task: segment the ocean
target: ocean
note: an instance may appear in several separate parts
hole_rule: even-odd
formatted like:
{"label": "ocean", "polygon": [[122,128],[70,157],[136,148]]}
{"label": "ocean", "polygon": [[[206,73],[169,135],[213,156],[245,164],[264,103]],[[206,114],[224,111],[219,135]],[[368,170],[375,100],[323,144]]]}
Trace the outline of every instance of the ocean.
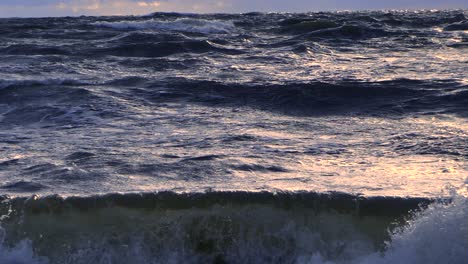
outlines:
{"label": "ocean", "polygon": [[382,263],[415,264],[463,264],[468,258],[468,10],[462,10],[386,11],[287,13],[205,14],[158,13],[142,16],[35,18],[1,18],[0,25],[0,264],[107,263],[263,263],[360,264]]}

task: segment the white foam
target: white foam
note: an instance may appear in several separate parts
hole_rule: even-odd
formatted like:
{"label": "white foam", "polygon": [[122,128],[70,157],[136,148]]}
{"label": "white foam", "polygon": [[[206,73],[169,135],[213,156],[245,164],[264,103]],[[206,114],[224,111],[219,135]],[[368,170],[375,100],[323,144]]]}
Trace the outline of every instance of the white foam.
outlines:
{"label": "white foam", "polygon": [[174,21],[160,21],[153,19],[141,21],[130,21],[108,22],[99,22],[93,23],[93,25],[100,26],[109,27],[117,29],[134,29],[138,30],[145,29],[157,29],[161,30],[174,31],[191,32],[208,34],[213,33],[222,33],[220,34],[232,32],[235,28],[234,24],[230,21],[207,20],[201,19],[182,18]]}
{"label": "white foam", "polygon": [[447,205],[439,204],[433,204],[426,210],[415,215],[413,220],[400,230],[392,235],[392,241],[385,255],[380,263],[423,264],[454,263],[452,264],[465,263],[468,259],[468,198],[461,196],[456,196],[453,202]]}
{"label": "white foam", "polygon": [[[388,241],[387,250],[383,253],[376,253],[366,256],[344,263],[361,264],[438,264],[444,263],[457,264],[467,263],[468,255],[468,198],[460,194],[456,194],[450,204],[437,203],[430,205],[428,209],[413,215],[412,219],[403,227],[392,234],[390,243]],[[320,255],[315,255],[301,263],[314,264],[338,264],[333,262],[329,262]],[[461,191],[468,191],[467,187],[463,187],[466,189]]]}
{"label": "white foam", "polygon": [[4,239],[5,233],[4,229],[0,228],[0,263],[5,264],[45,264],[49,263],[47,258],[43,257],[39,257],[35,256],[31,242],[28,240],[23,240],[14,246],[12,247],[8,247],[4,245]]}

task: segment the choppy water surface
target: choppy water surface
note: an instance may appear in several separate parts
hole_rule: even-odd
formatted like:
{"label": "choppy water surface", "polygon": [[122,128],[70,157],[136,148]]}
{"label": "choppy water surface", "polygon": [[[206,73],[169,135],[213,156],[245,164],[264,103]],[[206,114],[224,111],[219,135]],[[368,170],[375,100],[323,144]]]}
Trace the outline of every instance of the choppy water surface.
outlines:
{"label": "choppy water surface", "polygon": [[[141,263],[193,262],[270,263],[462,263],[468,253],[467,204],[463,194],[451,195],[448,190],[455,188],[466,191],[468,144],[468,16],[466,10],[452,11],[415,11],[284,14],[264,13],[197,15],[160,13],[139,17],[97,17],[18,19],[0,19],[0,193],[6,195],[1,204],[4,242],[0,248],[0,260],[7,263],[126,263],[132,260]],[[452,197],[443,204],[433,204],[407,221],[408,211],[439,197]],[[425,244],[434,239],[451,240],[452,244]],[[69,197],[28,198],[33,194]]]}

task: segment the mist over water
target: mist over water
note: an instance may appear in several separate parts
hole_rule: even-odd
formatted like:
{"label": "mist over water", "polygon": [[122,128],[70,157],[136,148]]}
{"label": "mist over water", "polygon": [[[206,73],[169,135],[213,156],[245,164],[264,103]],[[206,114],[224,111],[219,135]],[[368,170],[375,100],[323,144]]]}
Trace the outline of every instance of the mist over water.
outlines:
{"label": "mist over water", "polygon": [[213,14],[208,15],[160,13],[137,17],[80,17],[74,18],[0,19],[0,194],[4,195],[1,202],[0,263],[440,263],[464,263],[467,257],[468,240],[466,188],[468,145],[467,11],[462,10],[443,11],[344,12],[291,14],[283,13]]}

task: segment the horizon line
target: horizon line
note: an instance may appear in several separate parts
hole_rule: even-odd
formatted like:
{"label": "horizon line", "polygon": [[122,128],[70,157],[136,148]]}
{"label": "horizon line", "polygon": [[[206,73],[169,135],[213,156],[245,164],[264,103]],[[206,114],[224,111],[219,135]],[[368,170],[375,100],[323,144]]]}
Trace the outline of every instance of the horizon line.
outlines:
{"label": "horizon line", "polygon": [[165,11],[158,11],[147,14],[140,15],[136,14],[132,14],[98,15],[93,15],[79,14],[75,15],[53,16],[16,16],[6,17],[0,16],[0,19],[23,19],[34,18],[38,19],[43,18],[68,18],[91,17],[142,17],[151,16],[157,14],[169,14],[192,15],[196,16],[199,15],[236,15],[259,14],[299,14],[322,13],[336,13],[341,12],[345,13],[374,12],[411,12],[420,11],[431,12],[464,11],[468,11],[468,8],[448,8],[444,9],[428,8],[408,8],[404,9],[337,9],[328,9],[309,11],[302,12],[282,11],[259,11],[237,12],[187,12]]}

